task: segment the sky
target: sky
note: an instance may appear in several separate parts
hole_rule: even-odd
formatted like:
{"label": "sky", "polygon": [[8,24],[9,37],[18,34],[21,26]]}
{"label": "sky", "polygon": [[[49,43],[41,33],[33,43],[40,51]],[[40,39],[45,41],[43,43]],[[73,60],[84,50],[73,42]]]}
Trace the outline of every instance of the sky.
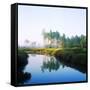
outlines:
{"label": "sky", "polygon": [[47,32],[51,31],[49,30],[56,31],[60,32],[60,36],[61,35],[64,33],[66,36],[67,37],[75,36],[76,35],[80,36],[82,34],[86,35],[86,9],[69,8],[65,8],[49,7],[33,6],[23,5],[19,5],[18,8],[18,45],[23,46],[25,46],[25,40],[29,40],[31,42],[36,42],[41,45],[43,45],[43,38],[42,33],[44,29]]}

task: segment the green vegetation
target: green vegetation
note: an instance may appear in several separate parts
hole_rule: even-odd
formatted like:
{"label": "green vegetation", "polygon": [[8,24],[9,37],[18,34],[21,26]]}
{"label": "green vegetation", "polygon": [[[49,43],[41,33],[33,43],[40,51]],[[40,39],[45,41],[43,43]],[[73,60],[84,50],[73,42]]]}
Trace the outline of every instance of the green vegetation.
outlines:
{"label": "green vegetation", "polygon": [[62,53],[60,50],[56,50],[58,51],[54,52],[54,56],[57,58],[60,58],[62,61],[74,64],[79,65],[86,65],[87,64],[86,55],[86,48],[81,49],[83,48],[65,48],[67,49],[63,49]]}
{"label": "green vegetation", "polygon": [[[18,50],[19,51],[18,56],[20,56],[21,54],[22,58],[26,58],[27,57],[27,53],[32,54],[36,54],[47,55],[54,56],[59,60],[63,61],[65,63],[69,63],[77,66],[78,65],[86,66],[87,65],[86,54],[87,53],[86,50],[87,46],[86,48],[87,44],[86,46],[86,36],[83,35],[79,36],[75,35],[77,36],[68,37],[67,38],[65,34],[61,35],[60,34],[58,31],[54,32],[53,33],[51,29],[50,32],[45,32],[44,30],[42,36],[43,34],[44,46],[43,48],[38,47],[34,47],[30,48],[31,47],[24,47],[26,48],[22,47],[19,47]],[[46,67],[47,67],[46,63],[45,66]],[[51,62],[50,64],[52,64]]]}
{"label": "green vegetation", "polygon": [[54,55],[54,52],[59,51],[57,50],[63,51],[63,49],[61,48],[19,48],[19,51],[28,53],[33,54],[43,54]]}
{"label": "green vegetation", "polygon": [[21,50],[18,50],[18,54],[17,67],[17,83],[22,84],[20,83],[24,83],[25,80],[31,79],[31,73],[25,72],[23,72],[23,71],[25,67],[28,63],[28,59],[27,61],[28,56],[27,53]]}
{"label": "green vegetation", "polygon": [[21,50],[18,50],[18,57],[17,64],[18,68],[22,66],[24,66],[29,62],[27,60],[28,56],[26,52]]}
{"label": "green vegetation", "polygon": [[[45,43],[45,47],[53,48],[54,47],[59,48],[57,47],[68,48],[78,47],[81,48],[86,48],[86,36],[85,35],[77,36],[78,35],[70,37],[66,37],[66,35],[65,34],[61,35],[58,31],[54,32],[53,33],[51,29],[50,32],[47,32],[43,31],[43,38]],[[46,43],[46,41],[47,41],[47,42]]]}
{"label": "green vegetation", "polygon": [[32,53],[39,54],[45,54],[54,55],[67,54],[65,53],[71,54],[75,54],[76,53],[77,54],[82,53],[86,53],[86,48],[19,48],[19,52],[23,52],[30,53],[34,54]]}
{"label": "green vegetation", "polygon": [[[73,64],[78,65],[86,66],[87,63],[86,58],[86,48],[79,48],[73,47],[75,48],[30,48],[32,49],[28,48],[19,48],[19,52],[21,52],[23,53],[21,53],[23,57],[26,57],[26,54],[27,53],[34,54],[38,54],[47,55],[55,56],[58,60],[60,60],[66,63],[66,62],[69,63]],[[25,54],[24,51],[25,52],[26,52]]]}

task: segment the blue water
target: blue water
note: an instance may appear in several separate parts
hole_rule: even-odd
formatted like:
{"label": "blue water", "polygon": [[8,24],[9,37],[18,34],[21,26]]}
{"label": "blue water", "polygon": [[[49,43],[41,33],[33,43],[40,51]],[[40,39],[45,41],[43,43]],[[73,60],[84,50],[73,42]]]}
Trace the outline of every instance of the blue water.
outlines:
{"label": "blue water", "polygon": [[25,68],[24,71],[25,72],[29,72],[31,74],[31,78],[23,83],[26,84],[36,84],[55,83],[70,82],[86,81],[86,73],[80,72],[79,70],[75,69],[63,64],[64,63],[59,62],[61,61],[59,60],[60,61],[56,60],[56,58],[52,56],[41,55],[37,55],[29,54],[28,63]]}

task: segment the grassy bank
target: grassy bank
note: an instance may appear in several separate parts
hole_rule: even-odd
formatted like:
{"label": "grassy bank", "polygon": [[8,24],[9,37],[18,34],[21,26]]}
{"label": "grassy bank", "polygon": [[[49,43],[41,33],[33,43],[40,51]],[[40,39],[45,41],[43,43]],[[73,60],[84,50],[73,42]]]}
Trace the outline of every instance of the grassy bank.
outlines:
{"label": "grassy bank", "polygon": [[33,49],[29,48],[20,48],[19,51],[21,52],[25,52],[31,54],[36,54],[47,55],[51,55],[55,56],[58,60],[61,60],[65,62],[77,65],[81,64],[79,65],[84,65],[84,67],[87,63],[86,56],[86,49],[84,48],[64,48],[66,49],[60,48],[31,48]]}
{"label": "grassy bank", "polygon": [[77,54],[82,53],[86,53],[86,49],[84,48],[64,48],[66,49],[62,48],[19,48],[20,53],[21,52],[24,52],[32,54],[34,53],[35,54],[47,54],[52,55],[59,56],[63,54],[75,54],[76,53]]}
{"label": "grassy bank", "polygon": [[18,58],[17,65],[18,67],[22,67],[26,65],[28,62],[27,60],[28,56],[26,52],[19,50],[18,53]]}
{"label": "grassy bank", "polygon": [[78,48],[74,48],[70,49],[64,49],[61,53],[60,50],[56,50],[58,51],[54,52],[54,55],[57,59],[63,61],[61,62],[69,63],[75,65],[79,65],[86,66],[87,64],[87,58],[86,53],[86,49],[82,48],[84,49]]}
{"label": "grassy bank", "polygon": [[42,54],[54,55],[54,51],[55,53],[58,49],[60,52],[64,50],[61,48],[56,49],[58,48],[20,48],[19,51],[25,52],[31,54],[40,54],[44,55]]}

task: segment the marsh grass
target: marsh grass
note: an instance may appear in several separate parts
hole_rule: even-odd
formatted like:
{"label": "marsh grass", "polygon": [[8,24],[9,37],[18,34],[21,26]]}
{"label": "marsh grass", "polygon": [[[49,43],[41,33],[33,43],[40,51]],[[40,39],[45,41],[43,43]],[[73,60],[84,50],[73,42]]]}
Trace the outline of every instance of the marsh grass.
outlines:
{"label": "marsh grass", "polygon": [[19,53],[18,55],[20,56],[21,54],[23,58],[28,56],[26,55],[29,54],[35,54],[46,55],[55,56],[56,58],[60,58],[61,61],[62,59],[62,61],[74,64],[78,65],[78,64],[86,66],[87,62],[86,57],[86,49],[84,48],[80,48],[74,47],[76,48],[20,48],[18,49]]}

